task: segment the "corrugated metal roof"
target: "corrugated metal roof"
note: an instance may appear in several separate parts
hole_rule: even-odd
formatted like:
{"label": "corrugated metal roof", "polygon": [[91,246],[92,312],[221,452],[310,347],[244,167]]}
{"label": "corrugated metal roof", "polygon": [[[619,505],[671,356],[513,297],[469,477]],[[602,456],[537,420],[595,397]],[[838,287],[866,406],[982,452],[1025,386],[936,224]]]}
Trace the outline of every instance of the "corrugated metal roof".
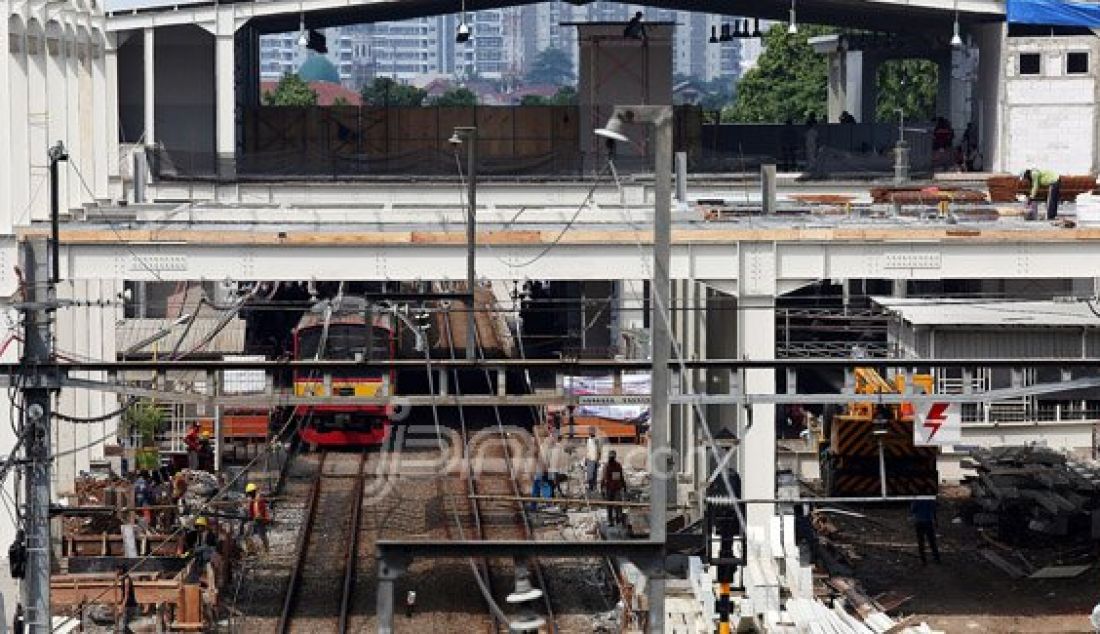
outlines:
{"label": "corrugated metal roof", "polygon": [[[133,346],[150,337],[155,335],[171,324],[171,320],[161,319],[139,318],[122,320],[118,325],[116,331],[116,353],[120,357]],[[233,318],[197,353],[206,354],[239,354],[243,352],[245,340],[245,320],[238,318]],[[205,339],[217,326],[220,320],[216,317],[207,317],[201,316],[196,319],[179,347],[179,351],[189,351]],[[158,340],[128,353],[131,356],[149,356],[155,352],[160,355],[167,355],[175,346],[179,338],[184,332],[186,325],[171,327],[171,332]]]}
{"label": "corrugated metal roof", "polygon": [[913,298],[871,297],[873,302],[913,326],[974,326],[1065,327],[1100,327],[1100,320],[1084,302],[1036,301],[977,301],[953,298]]}

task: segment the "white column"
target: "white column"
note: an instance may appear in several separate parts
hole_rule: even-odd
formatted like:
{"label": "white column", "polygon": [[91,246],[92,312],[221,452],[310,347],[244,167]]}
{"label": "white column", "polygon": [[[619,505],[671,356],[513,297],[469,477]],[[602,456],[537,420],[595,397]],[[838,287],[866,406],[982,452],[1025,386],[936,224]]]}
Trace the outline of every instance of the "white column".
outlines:
{"label": "white column", "polygon": [[124,196],[121,187],[120,169],[118,115],[117,33],[104,33],[103,72],[106,81],[103,86],[105,107],[103,121],[105,128],[106,142],[102,149],[107,153],[107,173],[108,183],[112,180],[117,183],[118,190],[109,193],[117,198]]}
{"label": "white column", "polygon": [[[62,42],[64,55],[62,59],[66,90],[66,126],[65,143],[69,151],[70,160],[80,170],[89,187],[94,180],[94,166],[85,159],[82,127],[89,128],[92,124],[81,116],[81,62],[79,56],[79,38],[72,28],[67,28]],[[61,168],[69,174],[67,204],[62,204],[62,209],[69,209],[79,206],[82,201],[90,199],[71,165],[67,166]],[[65,192],[62,192],[62,200],[65,201]],[[87,122],[82,126],[81,121]]]}
{"label": "white column", "polygon": [[45,123],[49,113],[47,106],[47,56],[44,30],[39,27],[28,41],[28,84],[27,117],[20,124],[28,131],[27,158],[30,186],[28,204],[30,213],[26,216],[28,224],[31,219],[44,220],[48,219],[49,211],[46,157],[48,137]]}
{"label": "white column", "polygon": [[217,18],[215,62],[216,143],[215,147],[220,166],[224,160],[226,166],[232,165],[230,159],[235,156],[236,144],[236,96],[235,67],[235,26],[232,12],[220,10]]}
{"label": "white column", "polygon": [[[744,497],[748,499],[773,499],[775,495],[776,440],[775,407],[771,404],[754,404],[748,413],[741,407],[739,427],[742,440],[742,454],[741,469]],[[738,303],[738,349],[741,357],[747,359],[772,359],[775,355],[775,322],[774,299],[767,297],[742,297]],[[744,371],[745,392],[750,393],[775,393],[775,371],[770,368]],[[774,507],[769,504],[748,505],[747,521],[750,526],[766,527]]]}
{"label": "white column", "polygon": [[8,203],[7,208],[0,212],[0,234],[11,234],[12,215],[17,212],[12,200],[13,192],[12,155],[15,149],[12,138],[11,121],[12,102],[16,97],[12,88],[12,67],[23,46],[18,45],[16,53],[11,52],[12,45],[9,26],[6,22],[0,28],[0,77],[0,86],[8,87],[5,94],[0,94],[0,148],[8,148],[8,151],[0,152],[0,192],[7,192]]}
{"label": "white column", "polygon": [[[68,46],[64,29],[57,22],[49,22],[46,28],[46,59],[47,69],[45,89],[46,93],[45,111],[47,135],[44,147],[35,147],[32,143],[31,152],[32,164],[46,164],[45,156],[46,148],[61,140],[67,148],[70,144],[69,134],[70,88],[68,78],[69,74],[67,66]],[[60,209],[64,210],[68,208],[70,171],[69,166],[61,165],[58,174],[58,193]],[[43,188],[42,196],[47,218],[49,205],[49,177]]]}
{"label": "white column", "polygon": [[[10,186],[10,209],[4,217],[3,228],[6,233],[11,231],[11,227],[20,222],[24,212],[28,212],[29,197],[31,189],[31,175],[29,166],[28,143],[28,72],[27,43],[24,35],[17,35],[17,41],[10,43],[18,45],[18,50],[5,59],[5,64],[9,70],[8,80],[5,84],[9,91],[7,102],[9,106],[8,117],[0,122],[0,126],[7,126],[10,133],[10,150],[4,153],[10,162],[7,179]],[[7,52],[11,47],[3,49]]]}
{"label": "white column", "polygon": [[[739,247],[739,267],[737,319],[738,356],[745,359],[773,359],[775,355],[775,301],[778,289],[776,280],[778,272],[774,242],[740,242]],[[739,408],[738,434],[742,441],[739,465],[743,486],[743,497],[750,499],[775,499],[775,457],[776,443],[775,410],[773,404],[755,404],[749,409]],[[757,369],[744,371],[744,391],[750,394],[770,394],[775,392],[775,369]],[[772,504],[754,504],[748,506],[747,515],[748,524],[766,529],[774,510]]]}
{"label": "white column", "polygon": [[144,145],[149,146],[155,145],[155,70],[154,63],[155,41],[154,34],[156,30],[152,27],[145,27],[144,32],[144,139]]}
{"label": "white column", "polygon": [[96,167],[94,189],[98,197],[109,197],[109,176],[113,171],[110,162],[117,162],[117,152],[113,153],[108,150],[117,142],[117,134],[110,138],[111,121],[115,121],[117,127],[117,110],[108,110],[108,91],[113,88],[109,86],[106,68],[106,40],[101,32],[93,30],[91,40],[90,55],[92,116],[93,124],[92,159]]}

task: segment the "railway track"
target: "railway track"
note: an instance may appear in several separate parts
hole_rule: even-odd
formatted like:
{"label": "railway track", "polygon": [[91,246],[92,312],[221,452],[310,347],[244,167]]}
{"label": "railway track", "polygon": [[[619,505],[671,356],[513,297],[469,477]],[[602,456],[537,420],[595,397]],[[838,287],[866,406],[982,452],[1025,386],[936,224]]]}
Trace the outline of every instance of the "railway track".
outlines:
{"label": "railway track", "polygon": [[297,543],[296,556],[287,586],[277,629],[280,634],[295,632],[347,632],[359,559],[358,540],[360,533],[366,452],[350,453],[325,452],[320,455],[307,498],[303,520]]}
{"label": "railway track", "polygon": [[[471,495],[501,495],[519,497],[523,494],[509,439],[503,427],[499,408],[493,408],[499,434],[480,436],[479,446],[471,446],[465,416],[459,408],[460,434],[466,456],[464,477],[460,478],[460,495],[456,505],[457,521],[463,524],[462,535],[451,536],[487,540],[528,540],[533,538],[530,521],[521,502],[472,499]],[[510,632],[507,619],[518,616],[513,608],[510,615],[506,597],[514,588],[515,564],[513,560],[483,559],[473,564],[485,591],[491,596],[493,605],[489,605],[492,620],[491,632]],[[542,568],[537,559],[527,562],[536,587],[543,589],[541,603],[546,624],[539,628],[540,632],[557,633],[554,615]],[[445,319],[443,330],[452,358],[457,356],[450,321]],[[480,332],[477,332],[478,356],[484,358]],[[491,379],[487,370],[484,374],[487,389],[492,390]],[[478,457],[476,466],[470,459],[471,455]],[[459,382],[455,375],[453,385],[458,386]]]}

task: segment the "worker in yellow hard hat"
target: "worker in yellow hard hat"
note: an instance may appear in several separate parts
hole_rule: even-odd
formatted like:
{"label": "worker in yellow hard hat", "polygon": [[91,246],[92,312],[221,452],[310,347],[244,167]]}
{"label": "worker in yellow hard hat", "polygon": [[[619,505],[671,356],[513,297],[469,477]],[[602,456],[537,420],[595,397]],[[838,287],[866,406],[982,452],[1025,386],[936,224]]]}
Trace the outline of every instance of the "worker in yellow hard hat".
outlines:
{"label": "worker in yellow hard hat", "polygon": [[206,570],[207,565],[211,562],[218,548],[218,539],[214,531],[210,529],[207,518],[199,515],[194,521],[193,529],[187,532],[184,542],[186,550],[183,556],[193,558],[194,562],[188,574],[188,583],[198,582],[200,577]]}
{"label": "worker in yellow hard hat", "polygon": [[269,541],[267,533],[267,526],[270,522],[270,517],[266,500],[255,483],[249,482],[245,488],[245,493],[248,500],[247,516],[248,520],[248,538],[247,543],[250,547],[256,537],[263,543],[264,553],[269,552]]}

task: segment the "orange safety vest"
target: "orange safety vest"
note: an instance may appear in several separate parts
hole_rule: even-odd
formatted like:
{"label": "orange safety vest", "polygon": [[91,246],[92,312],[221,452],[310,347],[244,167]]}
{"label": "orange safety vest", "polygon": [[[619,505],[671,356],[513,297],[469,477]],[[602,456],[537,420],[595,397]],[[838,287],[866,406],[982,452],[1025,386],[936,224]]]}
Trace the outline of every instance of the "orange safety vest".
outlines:
{"label": "orange safety vest", "polygon": [[269,521],[268,511],[266,501],[263,497],[258,494],[255,498],[250,501],[249,508],[249,518],[253,520],[261,520],[265,522]]}

